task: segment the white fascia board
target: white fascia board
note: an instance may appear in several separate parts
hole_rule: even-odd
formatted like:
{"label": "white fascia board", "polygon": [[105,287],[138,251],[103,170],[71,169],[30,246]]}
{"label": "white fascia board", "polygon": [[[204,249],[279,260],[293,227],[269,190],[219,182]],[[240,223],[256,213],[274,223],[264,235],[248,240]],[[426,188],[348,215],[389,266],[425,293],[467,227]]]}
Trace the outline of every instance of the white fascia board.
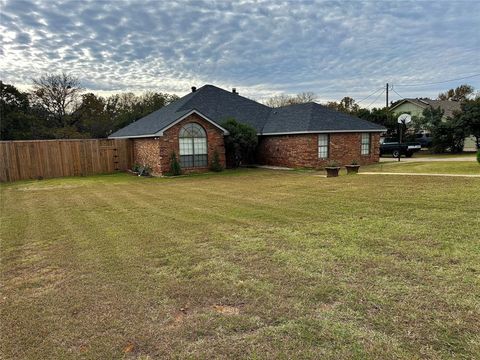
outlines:
{"label": "white fascia board", "polygon": [[374,130],[370,129],[348,130],[335,130],[313,131],[301,131],[289,132],[267,133],[259,133],[256,135],[261,136],[286,135],[310,134],[316,134],[337,133],[354,133],[375,132],[385,132],[388,130],[385,128],[383,129],[376,129]]}
{"label": "white fascia board", "polygon": [[422,106],[421,104],[414,102],[409,99],[403,99],[402,101],[392,107],[389,108],[389,110],[392,110],[407,102],[411,103],[412,104],[423,108],[427,108],[429,105],[429,104],[422,101],[423,100],[418,99],[421,103],[425,105],[426,106]]}
{"label": "white fascia board", "polygon": [[202,114],[198,111],[196,110],[192,110],[183,116],[179,118],[172,123],[162,129],[153,135],[154,136],[163,136],[164,132],[175,125],[194,113],[201,117],[210,123],[224,132],[224,135],[229,135],[229,131],[222,127],[206,116]]}
{"label": "white fascia board", "polygon": [[108,139],[121,139],[138,138],[148,138],[155,137],[158,135],[152,134],[145,134],[147,135],[143,135],[127,136],[109,136]]}

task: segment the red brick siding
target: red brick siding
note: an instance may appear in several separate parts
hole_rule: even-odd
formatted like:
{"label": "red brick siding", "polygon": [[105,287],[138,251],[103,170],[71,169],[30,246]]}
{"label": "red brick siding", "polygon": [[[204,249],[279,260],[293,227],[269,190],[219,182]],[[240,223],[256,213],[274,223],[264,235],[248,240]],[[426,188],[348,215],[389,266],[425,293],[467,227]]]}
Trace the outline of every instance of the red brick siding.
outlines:
{"label": "red brick siding", "polygon": [[379,156],[379,133],[371,133],[371,139],[370,144],[371,148],[370,155],[361,155],[361,133],[331,133],[329,140],[329,158],[325,160],[318,158],[318,134],[283,135],[275,136],[264,136],[260,137],[257,152],[257,159],[262,164],[277,166],[318,168],[323,167],[330,161],[334,160],[343,165],[348,164],[355,160],[362,165],[378,162]]}
{"label": "red brick siding", "polygon": [[152,169],[152,175],[160,176],[162,173],[162,168],[160,158],[160,143],[158,139],[154,138],[140,138],[138,139],[133,139],[134,159],[134,163],[142,165],[149,165]]}
{"label": "red brick siding", "polygon": [[[207,134],[208,160],[208,165],[212,161],[215,150],[217,150],[219,154],[221,164],[225,167],[225,156],[224,135],[222,130],[212,124],[196,114],[192,114],[180,122],[165,131],[163,135],[157,138],[133,139],[134,147],[134,160],[136,163],[149,165],[153,171],[153,175],[159,176],[163,173],[168,172],[170,168],[170,159],[174,150],[179,160],[179,132],[182,126],[189,122],[195,122],[203,126]],[[202,168],[188,168],[182,169],[185,173],[206,171],[210,167]]]}
{"label": "red brick siding", "polygon": [[[195,122],[201,125],[205,130],[207,134],[208,160],[208,164],[210,164],[213,158],[215,150],[218,152],[221,164],[225,167],[225,156],[224,135],[222,130],[212,124],[196,114],[192,114],[185,119],[175,125],[164,132],[164,136],[160,138],[161,147],[160,154],[163,170],[165,168],[167,172],[170,167],[170,160],[173,150],[179,158],[179,138],[178,138],[180,130],[186,123]],[[195,172],[200,172],[208,170],[208,166],[204,168],[185,168],[181,170],[186,173]]]}

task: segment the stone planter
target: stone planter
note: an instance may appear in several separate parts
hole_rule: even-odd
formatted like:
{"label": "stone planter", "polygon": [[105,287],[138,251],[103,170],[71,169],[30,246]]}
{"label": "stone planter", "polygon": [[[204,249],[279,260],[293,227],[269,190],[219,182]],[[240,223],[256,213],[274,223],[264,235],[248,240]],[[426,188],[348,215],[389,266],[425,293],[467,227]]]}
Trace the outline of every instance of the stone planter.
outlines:
{"label": "stone planter", "polygon": [[327,172],[327,177],[338,177],[339,172],[340,168],[341,167],[325,167],[325,168]]}
{"label": "stone planter", "polygon": [[360,166],[361,165],[347,165],[345,166],[347,170],[347,174],[357,174],[359,170]]}

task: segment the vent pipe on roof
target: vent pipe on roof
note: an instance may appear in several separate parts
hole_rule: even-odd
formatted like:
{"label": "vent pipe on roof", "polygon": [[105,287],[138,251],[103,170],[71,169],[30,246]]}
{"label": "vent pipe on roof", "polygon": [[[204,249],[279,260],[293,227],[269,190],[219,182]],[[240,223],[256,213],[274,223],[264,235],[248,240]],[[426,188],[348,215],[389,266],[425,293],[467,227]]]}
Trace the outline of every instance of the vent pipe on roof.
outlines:
{"label": "vent pipe on roof", "polygon": [[237,94],[238,94],[237,90],[235,89],[237,88],[232,88],[232,93]]}
{"label": "vent pipe on roof", "polygon": [[194,92],[198,89],[194,86],[192,86],[191,89],[192,92]]}

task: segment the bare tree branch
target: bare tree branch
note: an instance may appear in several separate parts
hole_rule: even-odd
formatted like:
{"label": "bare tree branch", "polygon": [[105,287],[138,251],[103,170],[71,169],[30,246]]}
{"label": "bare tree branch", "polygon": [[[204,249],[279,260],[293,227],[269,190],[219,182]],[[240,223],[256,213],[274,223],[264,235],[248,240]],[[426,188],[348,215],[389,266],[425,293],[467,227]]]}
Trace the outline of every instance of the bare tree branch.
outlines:
{"label": "bare tree branch", "polygon": [[44,108],[45,111],[57,122],[59,126],[67,126],[71,125],[68,116],[74,109],[80,94],[83,90],[80,86],[80,82],[78,78],[72,75],[63,72],[60,74],[46,74],[37,79],[33,79],[33,98],[36,103]]}

